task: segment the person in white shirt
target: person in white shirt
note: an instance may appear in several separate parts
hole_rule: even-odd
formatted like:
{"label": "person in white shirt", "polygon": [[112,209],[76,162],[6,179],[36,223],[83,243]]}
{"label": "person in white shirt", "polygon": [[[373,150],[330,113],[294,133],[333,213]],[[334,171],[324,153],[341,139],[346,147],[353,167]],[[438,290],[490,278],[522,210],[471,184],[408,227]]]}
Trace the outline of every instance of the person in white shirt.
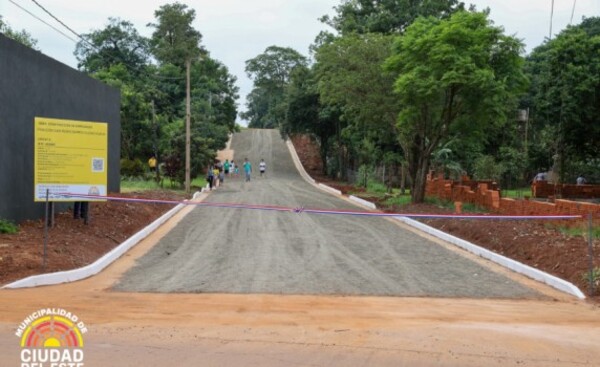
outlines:
{"label": "person in white shirt", "polygon": [[263,159],[262,158],[259,164],[260,176],[262,177],[266,170],[266,164]]}

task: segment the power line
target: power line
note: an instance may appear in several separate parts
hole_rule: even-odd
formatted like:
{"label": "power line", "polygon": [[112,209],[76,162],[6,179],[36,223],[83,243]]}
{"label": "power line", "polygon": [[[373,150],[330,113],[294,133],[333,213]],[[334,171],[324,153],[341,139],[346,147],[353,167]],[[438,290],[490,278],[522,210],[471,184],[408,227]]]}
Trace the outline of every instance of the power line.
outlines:
{"label": "power line", "polygon": [[50,12],[44,7],[35,0],[32,0],[32,2],[42,9],[45,12],[59,23],[68,30],[76,36],[81,39],[85,42],[87,42],[84,38],[64,23]]}
{"label": "power line", "polygon": [[573,20],[576,4],[576,0],[574,0],[572,9],[571,16],[570,20],[569,25],[571,25]]}
{"label": "power line", "polygon": [[[90,47],[98,52],[98,55],[103,58],[108,57],[110,61],[116,61],[123,64],[136,71],[141,72],[138,66],[129,64],[123,60],[119,60],[115,57],[110,55],[102,55],[100,52],[101,50],[81,35],[68,26],[62,21],[43,6],[35,0],[31,0],[35,4],[51,17],[76,36],[82,41]],[[183,77],[163,77],[158,75],[148,74],[149,76],[157,79],[168,80],[183,80]]]}
{"label": "power line", "polygon": [[77,42],[75,40],[57,28],[52,25],[48,23],[20,5],[12,0],[8,1],[23,11],[27,13],[33,17],[51,28],[73,42]]}

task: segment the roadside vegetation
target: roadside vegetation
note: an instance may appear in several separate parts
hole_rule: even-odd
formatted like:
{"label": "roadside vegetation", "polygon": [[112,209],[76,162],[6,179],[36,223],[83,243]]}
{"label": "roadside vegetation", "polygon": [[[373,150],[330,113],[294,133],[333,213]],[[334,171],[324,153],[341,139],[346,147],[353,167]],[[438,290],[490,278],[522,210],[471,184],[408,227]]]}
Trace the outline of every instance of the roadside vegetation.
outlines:
{"label": "roadside vegetation", "polygon": [[[322,173],[343,182],[356,182],[352,176],[375,170],[385,171],[390,180],[382,186],[398,188],[404,182],[413,202],[424,202],[425,176],[431,168],[449,178],[459,179],[465,174],[477,180],[492,180],[499,183],[504,197],[523,198],[532,194],[527,188],[536,172],[553,170],[559,182],[574,183],[578,175],[584,175],[588,183],[600,183],[600,129],[597,123],[600,113],[597,92],[600,88],[600,17],[586,18],[545,41],[526,54],[522,42],[489,20],[489,10],[479,10],[455,0],[436,0],[427,2],[343,0],[335,8],[335,14],[320,19],[331,28],[318,34],[311,48],[312,64],[307,57],[291,49],[272,46],[248,61],[246,70],[255,83],[243,114],[254,128],[279,128],[284,136],[307,132],[317,141],[324,166]],[[368,192],[381,193],[382,189],[369,183]]]}
{"label": "roadside vegetation", "polygon": [[19,231],[19,227],[12,222],[4,219],[0,219],[0,233],[9,234],[13,234],[18,232]]}
{"label": "roadside vegetation", "polygon": [[[408,1],[402,0],[340,0],[332,15],[320,18],[328,28],[316,35],[308,56],[288,47],[273,45],[246,61],[246,72],[253,82],[253,88],[246,98],[245,110],[238,114],[236,77],[202,44],[202,34],[195,28],[196,10],[178,2],[159,6],[150,20],[151,37],[144,37],[129,20],[109,18],[104,29],[90,30],[75,47],[79,70],[121,90],[121,167],[147,165],[149,157],[155,156],[170,181],[183,182],[185,157],[186,71],[189,65],[191,86],[191,177],[200,177],[215,158],[217,150],[224,148],[230,133],[237,131],[236,119],[239,114],[253,128],[279,128],[284,137],[298,133],[309,134],[318,142],[325,175],[346,182],[352,173],[384,169],[390,182],[381,182],[388,189],[402,187],[414,203],[423,202],[427,174],[432,170],[458,180],[465,174],[477,180],[497,181],[507,197],[522,198],[531,192],[519,189],[528,186],[536,173],[552,171],[558,183],[573,183],[582,174],[588,183],[600,183],[600,100],[600,17],[584,18],[526,52],[522,41],[491,21],[488,9],[479,9],[457,0]],[[13,30],[0,19],[0,31],[34,48],[36,43],[27,33]],[[381,192],[381,187],[371,187],[370,191]]]}
{"label": "roadside vegetation", "polygon": [[[122,177],[121,182],[121,192],[127,193],[128,192],[154,190],[167,190],[181,192],[185,191],[179,182],[166,178],[163,179],[159,182],[152,178],[142,178]],[[191,181],[192,190],[199,190],[207,185],[207,181],[202,177],[198,177]]]}

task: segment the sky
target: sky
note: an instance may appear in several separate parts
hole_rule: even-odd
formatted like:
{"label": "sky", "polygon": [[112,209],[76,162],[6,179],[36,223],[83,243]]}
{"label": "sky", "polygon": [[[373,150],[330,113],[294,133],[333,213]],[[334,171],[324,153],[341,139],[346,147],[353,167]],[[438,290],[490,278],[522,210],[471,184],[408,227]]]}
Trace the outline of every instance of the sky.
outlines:
{"label": "sky", "polygon": [[[333,7],[340,4],[341,0],[179,0],[196,11],[196,19],[193,26],[203,34],[202,43],[212,56],[227,66],[231,74],[237,77],[240,90],[239,111],[245,110],[245,96],[252,90],[252,82],[245,73],[245,61],[256,56],[272,45],[293,48],[308,57],[308,47],[314,40],[319,31],[329,29],[317,19],[326,14],[334,15]],[[146,25],[154,20],[154,11],[162,5],[173,1],[143,0],[36,0],[69,27],[80,34],[104,28],[109,17],[118,17],[132,22],[140,34],[149,37],[153,30]],[[462,0],[467,4],[474,4],[478,9],[491,8],[490,16],[496,25],[504,27],[506,33],[522,39],[528,52],[543,42],[549,36],[552,0]],[[73,54],[75,43],[16,6],[17,4],[72,37],[76,38],[30,0],[0,0],[0,15],[15,30],[25,30],[38,40],[38,48],[45,54],[76,69],[77,62]],[[600,0],[554,0],[552,35],[556,35],[569,24],[574,6],[573,24],[578,24],[583,17],[600,16]]]}

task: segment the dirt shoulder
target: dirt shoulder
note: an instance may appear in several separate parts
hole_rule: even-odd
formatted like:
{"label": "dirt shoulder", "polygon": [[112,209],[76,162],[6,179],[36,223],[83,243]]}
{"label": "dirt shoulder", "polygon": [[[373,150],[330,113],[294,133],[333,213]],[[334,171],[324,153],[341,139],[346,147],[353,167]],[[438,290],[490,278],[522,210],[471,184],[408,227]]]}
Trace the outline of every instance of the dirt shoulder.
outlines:
{"label": "dirt shoulder", "polygon": [[19,339],[14,335],[15,328],[29,313],[43,307],[61,307],[76,313],[89,329],[85,336],[85,363],[91,366],[336,366],[440,366],[444,367],[497,366],[595,366],[600,359],[600,307],[559,294],[552,300],[503,300],[447,298],[354,297],[211,294],[162,294],[115,292],[109,290],[115,282],[187,215],[192,208],[185,209],[97,276],[74,283],[28,289],[0,290],[0,353],[3,365],[20,365]]}
{"label": "dirt shoulder", "polygon": [[[564,226],[586,228],[586,220],[573,221],[493,220],[424,219],[423,219],[424,223],[450,234],[568,281],[576,285],[594,302],[600,302],[600,289],[596,289],[593,298],[590,293],[589,280],[584,276],[589,268],[588,244],[587,239],[581,236],[571,236],[560,232],[557,227]],[[305,169],[318,181],[340,190],[345,194],[352,194],[375,203],[382,211],[397,213],[417,213],[452,214],[453,210],[429,204],[412,204],[400,206],[387,206],[383,201],[369,195],[359,188],[322,176],[318,147],[306,137],[299,137],[292,140]],[[596,239],[593,243],[595,256],[594,263],[596,267],[600,267],[600,240]]]}
{"label": "dirt shoulder", "polygon": [[592,366],[600,359],[600,308],[566,297],[559,301],[365,297],[195,294],[160,294],[113,292],[107,290],[187,214],[190,208],[186,208],[99,275],[79,282],[55,286],[13,290],[0,290],[0,354],[7,365],[19,365],[18,339],[13,334],[15,326],[30,312],[43,307],[61,307],[75,312],[88,326],[90,332],[84,335],[86,363],[90,365],[135,366],[196,366],[200,360],[203,366],[238,366],[242,365],[279,366],[396,366],[400,365],[421,366]]}
{"label": "dirt shoulder", "polygon": [[[81,219],[74,219],[71,211],[55,214],[55,227],[49,229],[46,270],[42,268],[44,232],[43,220],[27,221],[19,224],[19,232],[15,234],[0,234],[0,285],[32,275],[74,269],[90,264],[121,243],[172,208],[174,205],[162,204],[144,204],[109,201],[100,203],[91,203],[90,223],[86,226]],[[146,191],[116,195],[135,199],[139,197],[164,200],[183,200],[185,196],[171,191]]]}

